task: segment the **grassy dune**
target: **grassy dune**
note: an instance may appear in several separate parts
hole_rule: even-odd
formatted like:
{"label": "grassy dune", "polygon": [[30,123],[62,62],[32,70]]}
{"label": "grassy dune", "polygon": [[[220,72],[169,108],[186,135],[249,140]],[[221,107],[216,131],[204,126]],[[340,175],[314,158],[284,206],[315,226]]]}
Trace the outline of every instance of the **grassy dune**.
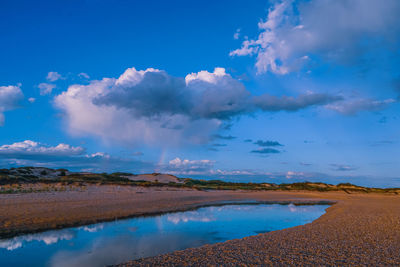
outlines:
{"label": "grassy dune", "polygon": [[[137,175],[129,173],[118,172],[109,174],[107,173],[86,173],[70,172],[65,169],[55,169],[32,167],[19,167],[21,168],[0,169],[0,193],[25,193],[49,191],[62,191],[79,188],[89,184],[106,185],[140,186],[149,187],[164,187],[187,188],[201,190],[251,190],[274,191],[316,191],[320,192],[337,191],[342,191],[348,193],[356,192],[363,193],[385,193],[400,194],[400,188],[373,188],[354,185],[349,183],[333,184],[311,182],[285,183],[280,184],[270,183],[242,183],[226,182],[219,180],[200,180],[188,178],[178,178],[172,175],[168,175],[156,173],[144,175]],[[162,176],[164,179],[166,175],[171,178],[169,182],[161,182],[156,179]],[[147,178],[151,175],[152,179]]]}

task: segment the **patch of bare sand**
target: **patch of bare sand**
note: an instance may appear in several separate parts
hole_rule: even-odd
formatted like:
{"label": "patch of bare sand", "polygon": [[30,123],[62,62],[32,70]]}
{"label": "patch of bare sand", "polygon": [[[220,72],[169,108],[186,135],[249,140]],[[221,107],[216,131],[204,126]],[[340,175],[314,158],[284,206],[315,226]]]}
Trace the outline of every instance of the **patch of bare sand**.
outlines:
{"label": "patch of bare sand", "polygon": [[178,183],[184,183],[180,180],[179,180],[176,176],[168,174],[163,174],[156,173],[152,174],[144,174],[125,176],[125,177],[133,181],[147,181],[152,182],[167,183],[171,182]]}

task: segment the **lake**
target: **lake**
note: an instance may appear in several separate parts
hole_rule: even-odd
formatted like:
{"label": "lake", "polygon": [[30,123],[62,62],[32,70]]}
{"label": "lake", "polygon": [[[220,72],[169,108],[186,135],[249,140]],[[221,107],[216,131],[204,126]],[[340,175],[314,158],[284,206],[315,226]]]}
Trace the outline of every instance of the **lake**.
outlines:
{"label": "lake", "polygon": [[259,234],[309,223],[321,216],[329,205],[292,205],[246,203],[248,204],[228,204],[220,206],[211,206],[189,211],[170,213],[154,216],[133,218],[73,228],[49,231],[0,240],[0,260],[1,266],[102,266],[119,263],[129,260],[158,255],[178,250]]}

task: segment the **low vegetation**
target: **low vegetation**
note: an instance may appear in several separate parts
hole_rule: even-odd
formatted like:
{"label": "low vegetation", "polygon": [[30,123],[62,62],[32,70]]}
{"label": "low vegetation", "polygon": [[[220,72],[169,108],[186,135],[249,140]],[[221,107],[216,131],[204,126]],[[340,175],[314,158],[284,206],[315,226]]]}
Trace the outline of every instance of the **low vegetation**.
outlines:
{"label": "low vegetation", "polygon": [[[343,191],[347,193],[353,193],[357,192],[364,193],[385,193],[400,194],[400,188],[372,188],[359,186],[348,183],[343,183],[335,185],[323,183],[303,182],[286,184],[264,183],[242,183],[226,182],[219,180],[200,180],[188,178],[178,178],[173,176],[177,182],[162,183],[154,179],[154,181],[133,179],[132,177],[138,177],[140,176],[129,173],[118,172],[109,174],[107,173],[96,173],[70,172],[65,169],[54,169],[34,167],[19,167],[21,168],[0,169],[0,194],[25,193],[76,190],[84,190],[86,185],[111,185],[134,186],[140,186],[149,187],[153,186],[162,187],[166,186],[171,187],[196,189],[199,190],[262,190],[266,191],[270,190],[277,191],[316,191],[320,192],[337,191]],[[152,173],[153,176],[163,175],[158,173]]]}

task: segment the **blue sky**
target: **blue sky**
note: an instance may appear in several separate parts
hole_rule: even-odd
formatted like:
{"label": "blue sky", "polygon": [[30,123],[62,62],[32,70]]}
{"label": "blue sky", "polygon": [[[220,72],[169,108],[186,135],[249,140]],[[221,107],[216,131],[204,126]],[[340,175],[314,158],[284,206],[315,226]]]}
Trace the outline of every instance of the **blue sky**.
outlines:
{"label": "blue sky", "polygon": [[183,177],[200,177],[244,181],[292,182],[299,181],[351,182],[373,186],[400,186],[399,124],[400,64],[400,24],[397,18],[400,8],[399,1],[357,0],[261,1],[92,1],[0,1],[0,62],[0,167],[27,165],[55,167],[92,171],[168,172]]}

